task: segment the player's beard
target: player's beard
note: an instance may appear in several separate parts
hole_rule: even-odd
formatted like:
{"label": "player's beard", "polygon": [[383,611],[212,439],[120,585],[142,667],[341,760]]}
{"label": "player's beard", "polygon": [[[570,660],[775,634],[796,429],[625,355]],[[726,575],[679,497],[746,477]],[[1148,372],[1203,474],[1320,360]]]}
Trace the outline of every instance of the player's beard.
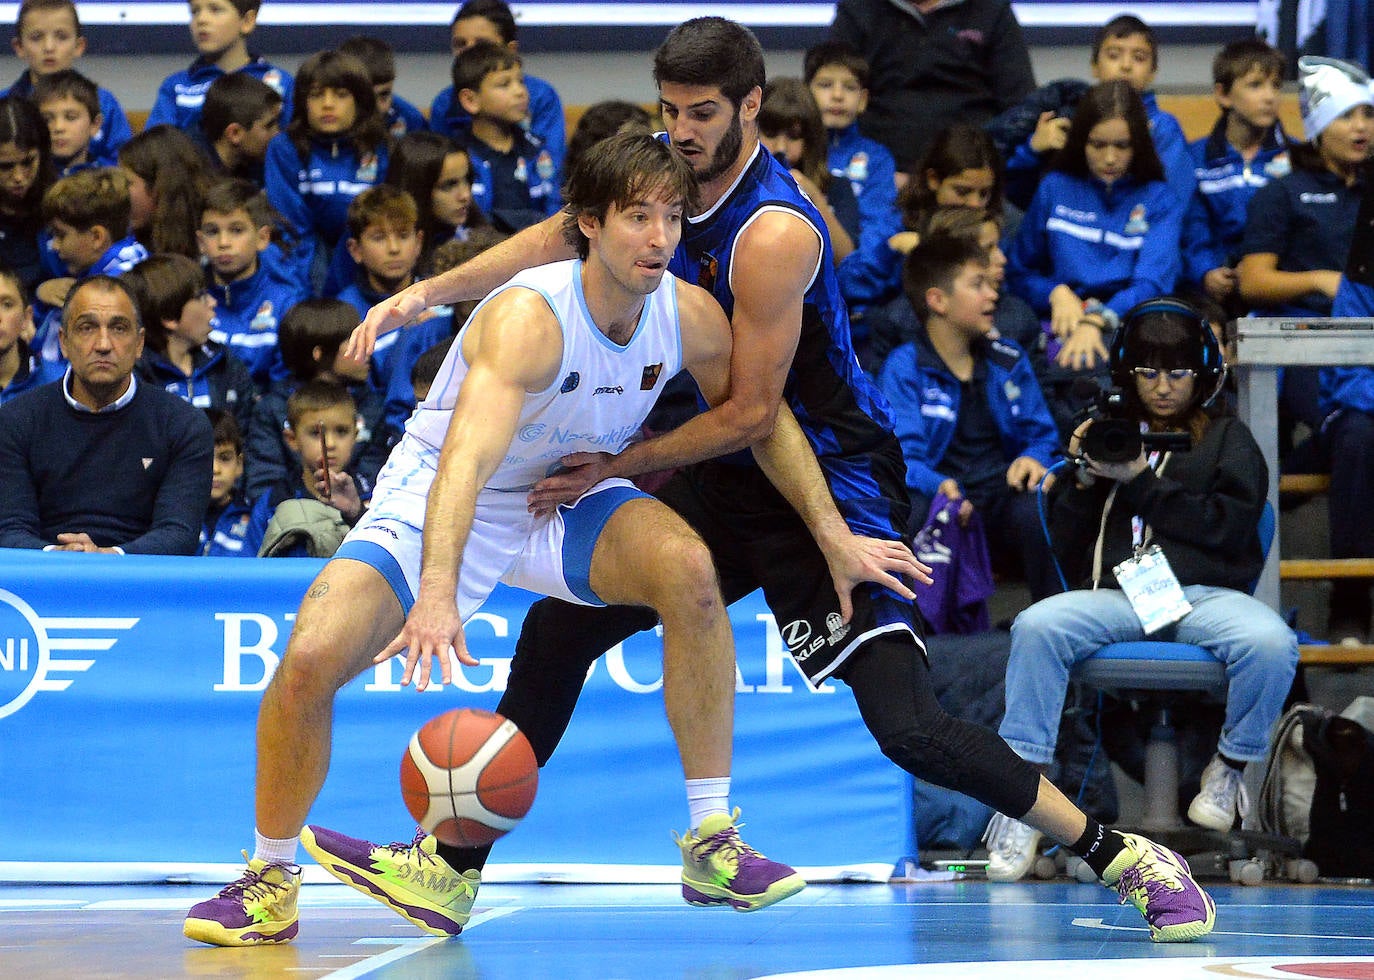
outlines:
{"label": "player's beard", "polygon": [[699,184],[707,183],[727,172],[734,163],[742,146],[742,126],[737,112],[731,125],[721,139],[710,159],[709,164],[695,175]]}

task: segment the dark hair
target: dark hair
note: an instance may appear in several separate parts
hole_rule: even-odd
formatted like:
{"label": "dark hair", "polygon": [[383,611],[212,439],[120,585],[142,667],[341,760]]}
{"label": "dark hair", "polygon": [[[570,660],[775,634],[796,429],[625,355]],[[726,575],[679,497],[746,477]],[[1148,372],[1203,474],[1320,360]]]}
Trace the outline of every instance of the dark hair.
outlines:
{"label": "dark hair", "polygon": [[588,258],[590,243],[577,225],[583,214],[603,222],[612,206],[622,208],[653,195],[662,195],[681,200],[688,215],[697,207],[697,187],[690,166],[681,155],[653,135],[626,133],[608,137],[589,149],[563,188],[564,208],[563,232],[566,241],[576,248],[581,259]]}
{"label": "dark hair", "polygon": [[1132,153],[1128,174],[1140,183],[1165,180],[1164,170],[1154,145],[1145,108],[1140,96],[1127,81],[1119,79],[1094,85],[1082,96],[1075,109],[1064,147],[1057,153],[1051,164],[1051,169],[1084,179],[1091,179],[1092,175],[1086,159],[1086,146],[1091,130],[1104,121],[1123,118],[1129,129]]}
{"label": "dark hair", "polygon": [[991,222],[996,224],[1000,227],[1002,219],[1000,212],[957,205],[942,205],[936,207],[928,214],[922,227],[916,230],[923,238],[935,235],[943,235],[977,242],[981,236],[984,224]]}
{"label": "dark hair", "polygon": [[275,227],[279,216],[272,207],[264,190],[249,180],[238,178],[225,178],[209,186],[205,193],[202,208],[202,217],[207,211],[225,215],[238,210],[246,211],[256,227]]}
{"label": "dark hair", "polygon": [[417,359],[413,365],[410,374],[410,380],[413,388],[420,385],[431,385],[443,363],[452,344],[452,337],[440,341],[424,351]]}
{"label": "dark hair", "polygon": [[0,281],[9,282],[17,291],[22,305],[29,306],[31,299],[28,288],[24,282],[18,270],[5,266],[0,266]]}
{"label": "dark hair", "polygon": [[936,207],[936,192],[928,187],[927,174],[933,172],[938,183],[966,171],[986,169],[993,174],[993,182],[987,207],[991,211],[1001,212],[1004,199],[1004,162],[991,136],[980,127],[969,123],[954,123],[938,132],[911,174],[907,184],[898,197],[898,207],[902,214],[904,227],[917,231]]}
{"label": "dark hair", "polygon": [[38,163],[36,176],[14,212],[19,221],[21,234],[36,234],[42,225],[41,207],[44,194],[56,179],[50,148],[50,132],[37,107],[30,99],[15,95],[0,96],[0,145],[12,144],[22,152],[38,151]]}
{"label": "dark hair", "polygon": [[923,239],[905,258],[902,273],[903,292],[923,321],[931,314],[924,295],[931,288],[938,288],[948,293],[963,267],[971,263],[985,268],[988,263],[987,253],[974,241],[952,235],[934,234]]}
{"label": "dark hair", "polygon": [[106,167],[79,171],[56,181],[45,192],[41,207],[43,222],[61,220],[80,232],[99,226],[106,230],[112,242],[120,241],[128,234],[130,207],[128,177],[117,168]]}
{"label": "dark hair", "polygon": [[861,88],[868,89],[871,70],[868,62],[859,51],[846,41],[826,40],[807,49],[804,56],[803,75],[805,82],[809,85],[821,69],[833,65],[842,67],[855,76]]}
{"label": "dark hair", "polygon": [[602,139],[622,131],[652,132],[653,122],[650,113],[638,104],[622,100],[603,100],[590,106],[582,113],[568,141],[564,161],[564,173],[570,173],[587,149]]}
{"label": "dark hair", "polygon": [[232,412],[224,409],[208,408],[203,409],[212,426],[213,443],[216,447],[227,443],[232,444],[237,454],[243,454],[243,435],[236,419]]}
{"label": "dark hair", "polygon": [[780,77],[769,80],[765,86],[758,116],[759,133],[770,137],[779,134],[801,139],[803,145],[802,156],[796,168],[816,184],[823,193],[828,189],[831,178],[828,160],[828,140],[823,117],[806,83],[796,77]]}
{"label": "dark hair", "polygon": [[1208,422],[1203,406],[1215,392],[1222,370],[1220,347],[1206,318],[1194,306],[1174,297],[1162,297],[1138,305],[1124,316],[1120,335],[1111,346],[1110,368],[1113,382],[1121,389],[1135,417],[1145,418],[1146,414],[1131,375],[1132,367],[1149,367],[1164,370],[1182,368],[1197,371],[1191,403],[1183,416],[1195,439],[1200,438]]}
{"label": "dark hair", "polygon": [[189,136],[172,124],[160,124],[143,131],[132,138],[118,150],[119,165],[132,171],[146,183],[155,203],[150,225],[145,229],[135,229],[137,237],[152,252],[173,252],[199,259],[200,253],[195,233],[200,223],[208,177],[203,157]]}
{"label": "dark hair", "polygon": [[[431,131],[409,132],[394,144],[389,158],[385,184],[408,192],[415,202],[418,215],[418,226],[423,234],[422,253],[418,268],[425,268],[434,250],[452,237],[453,229],[440,223],[434,213],[432,198],[434,189],[442,173],[445,159],[450,155],[461,154],[469,160],[469,182],[472,177],[472,162],[468,152],[448,137]],[[487,220],[478,207],[473,203],[468,210],[465,229],[486,227]]]}
{"label": "dark hair", "polygon": [[336,50],[354,56],[364,65],[373,85],[395,82],[396,74],[394,51],[388,43],[380,38],[369,35],[355,35],[340,43]]}
{"label": "dark hair", "polygon": [[1214,57],[1212,65],[1212,76],[1214,84],[1221,86],[1224,92],[1229,93],[1233,84],[1257,68],[1267,76],[1282,80],[1286,65],[1286,59],[1283,53],[1258,37],[1249,37],[1226,44]]}
{"label": "dark hair", "polygon": [[386,228],[408,228],[413,231],[418,231],[418,211],[415,200],[408,192],[393,185],[383,183],[370,187],[352,199],[347,210],[347,222],[349,237],[360,242],[369,226],[380,225]]}
{"label": "dark hair", "polygon": [[23,0],[18,9],[14,27],[16,38],[21,36],[25,19],[32,13],[46,11],[66,11],[70,13],[73,19],[76,34],[79,38],[83,33],[77,10],[73,0]]}
{"label": "dark hair", "polygon": [[74,69],[66,69],[39,77],[35,80],[31,97],[34,103],[39,106],[54,99],[71,98],[87,110],[89,117],[93,122],[101,113],[98,86],[93,81]]}
{"label": "dark hair", "polygon": [[1152,69],[1158,69],[1158,43],[1154,31],[1137,16],[1129,14],[1121,14],[1108,21],[1097,33],[1092,46],[1091,63],[1096,64],[1102,49],[1107,41],[1135,36],[1143,36],[1150,48]]}
{"label": "dark hair", "polygon": [[308,412],[319,412],[338,407],[347,407],[352,413],[357,414],[357,401],[345,386],[337,382],[315,378],[303,383],[287,398],[287,421],[292,430],[296,429],[301,418]]}
{"label": "dark hair", "polygon": [[699,17],[682,23],[673,29],[655,52],[653,64],[653,79],[660,88],[664,83],[716,87],[737,109],[751,90],[765,86],[766,76],[763,49],[754,34],[742,25],[721,17]]}
{"label": "dark hair", "polygon": [[467,0],[458,9],[451,23],[451,27],[462,20],[480,17],[492,23],[504,42],[509,44],[517,39],[517,24],[511,8],[502,0]]}
{"label": "dark hair", "polygon": [[[330,368],[337,353],[361,319],[356,309],[349,303],[335,299],[310,298],[296,303],[281,319],[278,330],[278,344],[284,365],[297,380],[304,381],[311,380]],[[317,347],[322,354],[317,361],[313,353]]]}
{"label": "dark hair", "polygon": [[515,67],[520,67],[522,63],[520,56],[508,48],[490,41],[483,40],[472,44],[454,57],[451,69],[451,77],[455,100],[463,90],[479,91],[484,79],[493,73]]}
{"label": "dark hair", "polygon": [[183,255],[173,253],[153,255],[124,273],[121,278],[128,285],[145,332],[146,343],[155,351],[166,354],[170,332],[164,325],[164,321],[179,321],[184,307],[205,289],[205,275],[199,263]]}
{"label": "dark hair", "polygon": [[105,293],[121,293],[128,298],[133,309],[137,325],[142,329],[142,323],[139,317],[137,300],[128,284],[119,278],[102,273],[90,276],[76,282],[65,298],[61,309],[60,318],[61,329],[65,331],[69,323],[72,308],[77,295],[90,288]]}
{"label": "dark hair", "polygon": [[270,112],[281,107],[283,103],[282,95],[260,79],[244,72],[231,72],[220,75],[212,82],[205,96],[199,123],[200,129],[208,141],[212,143],[222,137],[229,125],[236,123],[246,129],[251,127]]}
{"label": "dark hair", "polygon": [[347,90],[354,98],[355,116],[353,124],[343,137],[359,156],[376,151],[387,144],[387,134],[384,121],[377,108],[375,92],[366,68],[355,56],[328,49],[314,54],[301,63],[296,75],[291,120],[285,129],[303,166],[309,159],[312,134],[309,126],[307,104],[310,91],[315,88],[333,88]]}

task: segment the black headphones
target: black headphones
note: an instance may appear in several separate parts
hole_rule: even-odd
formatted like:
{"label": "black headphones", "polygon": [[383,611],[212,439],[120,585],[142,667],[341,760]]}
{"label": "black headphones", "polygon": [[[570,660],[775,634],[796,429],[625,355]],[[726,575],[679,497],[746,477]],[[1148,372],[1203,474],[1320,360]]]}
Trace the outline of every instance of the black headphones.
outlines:
{"label": "black headphones", "polygon": [[1195,306],[1176,297],[1164,296],[1139,303],[1124,314],[1109,351],[1110,374],[1114,385],[1123,388],[1131,383],[1130,371],[1125,366],[1129,338],[1143,317],[1156,314],[1172,314],[1182,317],[1194,325],[1201,343],[1199,371],[1199,387],[1208,394],[1199,402],[1203,406],[1210,404],[1221,390],[1227,370],[1222,349],[1207,317]]}

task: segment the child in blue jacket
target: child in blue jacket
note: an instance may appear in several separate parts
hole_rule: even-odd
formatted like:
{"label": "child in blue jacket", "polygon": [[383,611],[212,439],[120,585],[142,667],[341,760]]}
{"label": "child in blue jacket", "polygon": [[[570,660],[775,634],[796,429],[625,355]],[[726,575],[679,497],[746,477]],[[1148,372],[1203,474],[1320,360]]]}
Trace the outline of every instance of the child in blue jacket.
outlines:
{"label": "child in blue jacket", "polygon": [[1054,342],[1050,354],[1063,369],[1082,370],[1106,365],[1106,345],[1121,315],[1141,300],[1171,293],[1180,271],[1179,245],[1184,205],[1164,181],[1164,172],[1150,136],[1143,103],[1129,83],[1119,80],[1093,86],[1077,105],[1065,145],[1038,188],[1008,252],[1007,281],[1009,288],[1028,302],[1045,321]]}
{"label": "child in blue jacket", "polygon": [[981,515],[992,552],[1009,551],[1019,556],[1032,596],[1037,599],[1060,591],[1036,509],[1035,489],[1058,453],[1059,434],[1034,375],[1028,354],[1012,340],[990,339],[997,294],[988,273],[988,254],[977,242],[951,236],[931,235],[908,254],[903,275],[904,291],[926,327],[916,341],[894,349],[879,374],[879,385],[893,408],[895,431],[904,452],[915,520],[922,521],[936,493],[961,502],[960,518],[965,524],[975,510]]}

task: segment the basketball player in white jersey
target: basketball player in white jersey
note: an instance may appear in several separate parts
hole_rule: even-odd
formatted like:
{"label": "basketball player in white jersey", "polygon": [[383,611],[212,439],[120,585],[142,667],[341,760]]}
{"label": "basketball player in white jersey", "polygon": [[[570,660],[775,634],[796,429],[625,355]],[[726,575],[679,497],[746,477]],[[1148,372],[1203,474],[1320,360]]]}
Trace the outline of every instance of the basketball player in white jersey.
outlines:
{"label": "basketball player in white jersey", "polygon": [[[370,508],[307,592],[285,655],[265,694],[259,715],[255,852],[243,877],[190,911],[185,935],[217,946],[289,942],[297,934],[298,841],[344,883],[377,898],[432,935],[456,935],[466,923],[481,875],[455,871],[442,861],[444,846],[421,832],[411,844],[380,847],[303,824],[327,774],[333,697],[339,688],[370,666],[405,651],[404,683],[427,687],[436,657],[443,683],[451,681],[452,659],[474,666],[461,626],[482,604],[498,581],[583,605],[626,604],[652,607],[663,621],[665,700],[687,780],[692,829],[684,838],[684,894],[692,904],[758,909],[800,891],[805,883],[790,867],[764,858],[739,840],[728,803],[735,668],[731,629],[709,552],[699,537],[670,508],[621,479],[605,480],[551,515],[531,513],[527,492],[571,451],[620,451],[633,439],[666,381],[685,367],[713,406],[728,406],[731,331],[722,309],[706,291],[665,275],[685,216],[696,202],[691,168],[670,147],[648,136],[621,136],[594,148],[570,180],[567,235],[582,257],[524,271],[487,297],[456,338],[438,375],[378,479]],[[754,448],[761,465],[809,522],[839,522],[815,459],[795,419],[785,411],[772,435]],[[900,543],[857,541],[869,558],[855,575],[909,593],[897,575],[923,571]],[[687,424],[713,425],[710,411]]]}

